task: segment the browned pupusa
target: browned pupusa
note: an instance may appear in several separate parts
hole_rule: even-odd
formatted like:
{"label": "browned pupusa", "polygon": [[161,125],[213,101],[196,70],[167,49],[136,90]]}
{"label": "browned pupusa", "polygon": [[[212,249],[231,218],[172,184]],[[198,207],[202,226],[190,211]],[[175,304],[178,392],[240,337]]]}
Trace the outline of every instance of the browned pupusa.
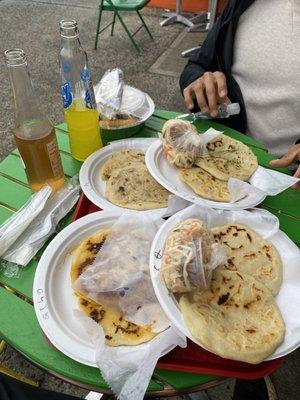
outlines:
{"label": "browned pupusa", "polygon": [[277,295],[282,282],[282,262],[279,254],[276,249],[271,243],[264,240],[256,233],[248,227],[235,223],[228,223],[228,224],[218,227],[212,229],[216,241],[221,244],[226,245],[228,252],[228,261],[224,268],[248,274],[259,281],[266,285],[273,295]]}
{"label": "browned pupusa", "polygon": [[108,180],[110,177],[113,171],[129,166],[134,165],[137,163],[145,164],[145,156],[144,152],[132,149],[122,149],[124,150],[117,151],[111,155],[103,165],[101,169],[101,176],[103,180]]}
{"label": "browned pupusa", "polygon": [[149,328],[137,325],[124,319],[119,313],[112,309],[109,309],[100,305],[77,294],[78,298],[78,307],[87,315],[102,326],[105,334],[106,344],[110,346],[131,345],[137,345],[150,340],[156,336]]}
{"label": "browned pupusa", "polygon": [[249,275],[233,271],[218,268],[214,271],[210,288],[204,291],[194,291],[182,296],[179,303],[183,316],[185,324],[195,338],[197,338],[206,349],[222,357],[254,364],[259,363],[274,352],[284,339],[285,326],[279,310],[272,295],[265,285],[256,280]]}
{"label": "browned pupusa", "polygon": [[258,167],[258,163],[256,157],[250,148],[241,142],[231,138],[223,134],[221,134],[209,142],[206,146],[208,154],[200,157],[195,161],[195,165],[199,166],[216,178],[227,182],[229,178],[234,178],[247,181]]}
{"label": "browned pupusa", "polygon": [[146,210],[162,208],[167,206],[170,193],[157,182],[150,174],[145,164],[140,163],[119,169],[112,172],[109,179],[107,180],[105,193],[108,200],[114,204],[124,208],[139,210]]}
{"label": "browned pupusa", "polygon": [[193,189],[195,193],[204,198],[215,201],[230,202],[230,194],[228,188],[228,183],[216,178],[212,175],[203,169],[199,167],[191,167],[193,168],[181,169],[179,175],[180,179]]}

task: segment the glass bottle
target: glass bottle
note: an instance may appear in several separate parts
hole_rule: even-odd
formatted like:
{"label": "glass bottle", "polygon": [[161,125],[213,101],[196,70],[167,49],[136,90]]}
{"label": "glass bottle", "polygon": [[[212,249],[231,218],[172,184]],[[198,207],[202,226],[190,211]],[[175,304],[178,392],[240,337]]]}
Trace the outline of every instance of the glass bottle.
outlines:
{"label": "glass bottle", "polygon": [[23,50],[19,49],[11,49],[4,52],[6,64],[8,68],[14,97],[15,109],[15,121],[14,136],[28,180],[29,185],[33,191],[39,191],[45,184],[49,184],[55,191],[62,187],[64,183],[64,176],[59,152],[54,127],[50,121],[39,108],[35,94],[32,85],[28,69],[26,56]]}
{"label": "glass bottle", "polygon": [[60,71],[62,78],[61,92],[65,111],[65,118],[68,128],[71,153],[74,158],[80,161],[84,161],[90,154],[94,152],[102,146],[99,123],[99,119],[90,72],[88,68],[88,62],[86,53],[83,49],[79,40],[77,24],[75,20],[62,20],[60,23],[61,49],[59,57]]}

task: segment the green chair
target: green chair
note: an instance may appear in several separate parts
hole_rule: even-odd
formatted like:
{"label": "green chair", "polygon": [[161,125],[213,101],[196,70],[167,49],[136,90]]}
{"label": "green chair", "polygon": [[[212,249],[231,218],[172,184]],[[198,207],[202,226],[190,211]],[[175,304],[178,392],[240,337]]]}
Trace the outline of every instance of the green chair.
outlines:
{"label": "green chair", "polygon": [[[139,30],[144,26],[151,39],[154,40],[152,35],[147,26],[139,11],[151,0],[100,0],[98,20],[96,34],[94,49],[97,49],[99,35],[106,29],[111,25],[111,36],[113,36],[115,21],[117,17],[135,48],[138,54],[140,54],[140,49],[135,40],[134,41],[134,37]],[[142,24],[133,34],[131,34],[123,20],[119,11],[136,12]],[[111,22],[101,29],[100,28],[102,13],[104,11],[109,11],[114,13],[113,21]]]}

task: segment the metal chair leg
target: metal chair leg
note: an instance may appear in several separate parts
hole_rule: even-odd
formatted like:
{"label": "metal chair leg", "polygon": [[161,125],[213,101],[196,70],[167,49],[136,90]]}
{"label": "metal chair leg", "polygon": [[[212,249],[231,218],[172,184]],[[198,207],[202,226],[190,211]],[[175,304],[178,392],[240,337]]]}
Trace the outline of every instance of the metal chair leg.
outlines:
{"label": "metal chair leg", "polygon": [[100,28],[102,14],[103,8],[103,0],[100,0],[99,9],[98,20],[96,34],[94,46],[94,50],[96,50],[98,45],[98,40]]}
{"label": "metal chair leg", "polygon": [[23,375],[16,372],[3,366],[0,363],[0,374],[2,374],[17,380],[30,385],[33,386],[37,387],[39,386],[37,382],[24,376]]}
{"label": "metal chair leg", "polygon": [[114,30],[114,28],[116,16],[115,11],[114,13],[112,25],[111,32],[111,36],[113,36]]}
{"label": "metal chair leg", "polygon": [[149,29],[141,15],[137,9],[137,13],[142,23],[149,35],[152,40],[154,41],[154,39]]}
{"label": "metal chair leg", "polygon": [[116,15],[118,18],[124,29],[132,43],[136,50],[139,56],[140,54],[140,49],[136,42],[135,41],[133,37],[129,31],[125,23],[124,23],[122,18],[117,10],[115,10]]}
{"label": "metal chair leg", "polygon": [[0,344],[0,355],[3,353],[6,347],[6,344],[3,339],[2,341],[1,339]]}
{"label": "metal chair leg", "polygon": [[210,19],[210,12],[200,12],[201,13],[197,13],[195,16],[190,18],[190,21],[194,24],[204,23]]}
{"label": "metal chair leg", "polygon": [[[32,386],[39,386],[38,383],[31,379],[30,379],[25,376],[6,367],[0,363],[0,374],[2,374],[10,377],[22,382],[27,383]],[[0,353],[1,355],[4,351],[6,347],[6,344],[3,339],[0,342]]]}
{"label": "metal chair leg", "polygon": [[[35,381],[26,377],[25,376],[14,371],[6,367],[4,367],[0,362],[0,374],[3,374],[7,376],[15,379],[22,382],[38,387],[38,383]],[[3,353],[6,347],[6,344],[4,340],[1,340],[0,343],[0,355]]]}

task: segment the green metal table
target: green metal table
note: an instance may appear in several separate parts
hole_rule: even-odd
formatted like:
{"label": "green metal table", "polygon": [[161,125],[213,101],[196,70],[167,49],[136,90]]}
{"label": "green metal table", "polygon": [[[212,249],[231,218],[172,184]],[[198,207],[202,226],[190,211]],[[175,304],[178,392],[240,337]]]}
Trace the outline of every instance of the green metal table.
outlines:
{"label": "green metal table", "polygon": [[[17,277],[7,277],[3,271],[3,264],[0,265],[0,337],[36,365],[65,380],[85,388],[105,393],[109,392],[108,385],[101,376],[98,369],[86,366],[72,360],[49,345],[38,324],[32,304],[32,288],[35,270],[43,250],[43,248],[25,268],[20,269]],[[28,186],[24,170],[21,164],[18,151],[14,150],[0,165],[0,224],[8,218],[26,202],[32,193]],[[148,388],[147,395],[152,396],[169,396],[179,393],[202,390],[219,383],[222,378],[212,376],[161,370],[156,369]],[[262,206],[277,216],[280,222],[280,228],[295,242],[300,244],[300,193],[293,189],[289,189],[274,197],[267,197]],[[231,137],[238,139],[250,146],[258,158],[260,165],[270,168],[269,161],[276,158],[268,153],[265,147],[252,139],[233,130],[209,121],[197,121],[196,125],[201,132],[212,126],[223,131]],[[71,177],[79,172],[81,163],[71,158],[66,124],[62,123],[56,127],[56,132],[64,170],[67,177]],[[136,135],[140,137],[155,137],[166,120],[176,117],[179,113],[160,110],[156,110],[155,114],[149,119],[145,125]],[[59,225],[59,229],[70,223],[73,213],[69,213]],[[285,173],[290,173],[285,169],[280,170]]]}

